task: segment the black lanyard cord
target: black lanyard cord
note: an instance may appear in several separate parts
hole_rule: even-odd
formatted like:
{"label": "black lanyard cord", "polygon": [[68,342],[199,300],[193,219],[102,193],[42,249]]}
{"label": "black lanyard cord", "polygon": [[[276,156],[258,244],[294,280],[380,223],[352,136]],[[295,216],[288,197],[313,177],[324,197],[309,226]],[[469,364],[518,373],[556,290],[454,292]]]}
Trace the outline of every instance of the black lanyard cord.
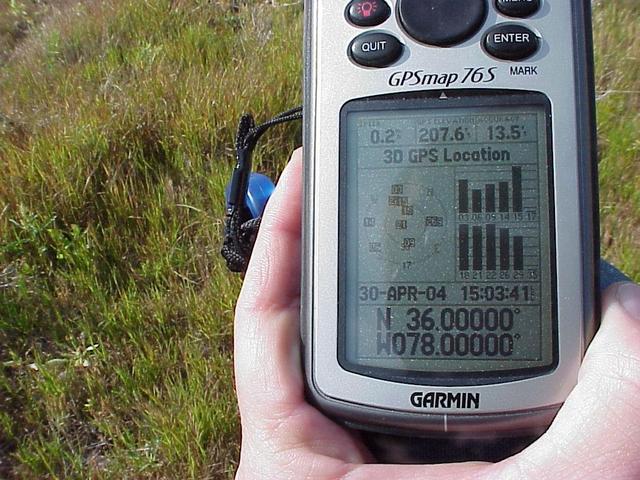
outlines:
{"label": "black lanyard cord", "polygon": [[236,165],[233,172],[228,194],[223,243],[221,253],[225,260],[230,271],[240,273],[246,271],[260,225],[261,217],[253,218],[245,204],[245,200],[252,168],[252,156],[256,145],[264,133],[276,125],[302,119],[303,115],[301,106],[282,113],[270,120],[257,126],[252,114],[244,114],[240,121],[236,138]]}

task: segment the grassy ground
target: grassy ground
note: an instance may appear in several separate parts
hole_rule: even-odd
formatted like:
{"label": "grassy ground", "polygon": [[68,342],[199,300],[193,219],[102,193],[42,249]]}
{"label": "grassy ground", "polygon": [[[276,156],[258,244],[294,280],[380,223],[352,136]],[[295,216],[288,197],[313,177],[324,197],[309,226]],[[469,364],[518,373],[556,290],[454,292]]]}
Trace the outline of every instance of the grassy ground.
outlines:
{"label": "grassy ground", "polygon": [[640,3],[634,0],[616,4],[611,2],[599,2],[595,9],[594,28],[595,33],[598,101],[598,123],[600,154],[600,173],[603,255],[636,279],[640,281]]}
{"label": "grassy ground", "polygon": [[[0,51],[5,63],[0,69],[0,377],[0,478],[202,478],[230,479],[238,455],[238,423],[232,383],[232,309],[241,282],[227,273],[218,255],[223,188],[234,160],[230,146],[237,117],[248,109],[263,118],[300,103],[301,6],[295,2],[234,2],[198,0],[123,0],[45,3],[32,0],[0,0]],[[604,254],[640,280],[640,113],[640,31],[637,2],[605,2],[596,12]],[[275,175],[299,138],[299,127],[291,126],[270,134],[259,158],[259,168]],[[13,28],[24,20],[28,28]]]}

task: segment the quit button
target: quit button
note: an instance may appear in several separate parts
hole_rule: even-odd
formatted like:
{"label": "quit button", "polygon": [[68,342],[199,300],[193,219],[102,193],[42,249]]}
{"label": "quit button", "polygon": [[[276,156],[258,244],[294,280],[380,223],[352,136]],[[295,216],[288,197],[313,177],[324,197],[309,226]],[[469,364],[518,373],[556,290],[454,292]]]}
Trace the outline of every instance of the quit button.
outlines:
{"label": "quit button", "polygon": [[363,34],[355,38],[351,43],[349,47],[349,52],[353,61],[363,66],[380,68],[389,66],[397,61],[402,55],[404,47],[402,43],[395,37],[389,34],[377,32]]}
{"label": "quit button", "polygon": [[492,28],[486,35],[484,41],[484,45],[487,52],[496,58],[515,61],[519,60],[523,60],[532,56],[539,50],[541,41],[537,35],[525,26],[510,24],[504,24]]}

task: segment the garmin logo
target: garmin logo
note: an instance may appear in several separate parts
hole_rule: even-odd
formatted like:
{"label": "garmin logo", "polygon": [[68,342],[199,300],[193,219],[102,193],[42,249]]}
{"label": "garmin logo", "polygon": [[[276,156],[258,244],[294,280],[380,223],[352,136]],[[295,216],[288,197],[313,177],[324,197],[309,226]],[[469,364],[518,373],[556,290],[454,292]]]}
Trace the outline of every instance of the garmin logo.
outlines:
{"label": "garmin logo", "polygon": [[480,405],[480,394],[464,392],[455,393],[435,392],[431,391],[429,392],[415,392],[411,394],[410,400],[412,405],[417,408],[444,409],[479,409]]}

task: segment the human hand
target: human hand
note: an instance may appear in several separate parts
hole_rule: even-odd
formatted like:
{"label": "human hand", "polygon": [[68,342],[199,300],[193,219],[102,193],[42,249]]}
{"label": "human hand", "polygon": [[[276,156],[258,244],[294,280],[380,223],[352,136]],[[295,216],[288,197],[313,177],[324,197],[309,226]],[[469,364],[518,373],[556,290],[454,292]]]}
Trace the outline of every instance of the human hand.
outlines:
{"label": "human hand", "polygon": [[546,433],[524,451],[499,463],[472,463],[429,465],[378,465],[355,434],[333,422],[306,401],[300,353],[299,312],[301,175],[302,167],[301,152],[297,151],[282,176],[266,210],[236,310],[235,337],[235,370],[242,427],[241,457],[236,479],[241,480],[407,480],[412,479],[501,480],[640,479],[640,287],[630,283],[619,283],[610,287],[604,295],[602,324],[585,357],[578,383]]}

